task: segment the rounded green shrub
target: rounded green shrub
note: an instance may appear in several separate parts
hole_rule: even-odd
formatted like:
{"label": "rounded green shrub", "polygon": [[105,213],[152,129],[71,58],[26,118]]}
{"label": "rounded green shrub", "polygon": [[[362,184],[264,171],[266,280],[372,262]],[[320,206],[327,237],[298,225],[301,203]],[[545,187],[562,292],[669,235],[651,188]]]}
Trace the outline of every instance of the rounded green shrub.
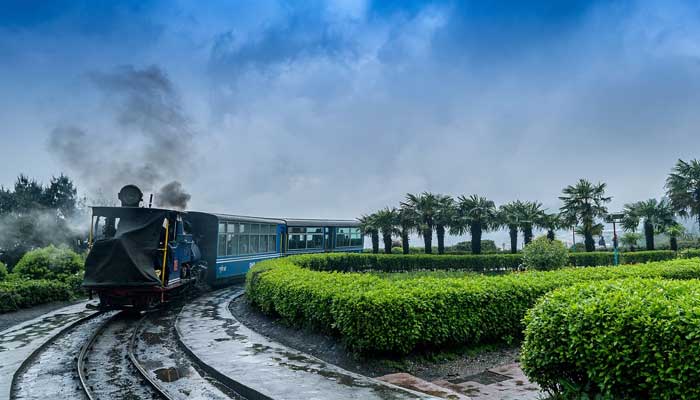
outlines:
{"label": "rounded green shrub", "polygon": [[568,398],[700,399],[700,282],[696,280],[680,281],[653,279],[627,279],[576,285],[554,291],[543,297],[525,316],[526,327],[521,356],[523,369],[527,376],[552,394]]}
{"label": "rounded green shrub", "polygon": [[8,271],[5,265],[1,261],[0,263],[0,281],[4,281],[6,278],[8,274]]}
{"label": "rounded green shrub", "polygon": [[33,250],[26,253],[15,266],[13,270],[19,277],[26,279],[41,279],[65,281],[69,278],[81,272],[84,267],[84,262],[78,254],[67,248],[63,247],[56,247],[52,245],[50,246]]}
{"label": "rounded green shrub", "polygon": [[558,269],[566,265],[569,261],[567,248],[562,242],[555,240],[551,240],[544,236],[534,240],[523,248],[523,263],[526,269],[537,270],[551,270]]}

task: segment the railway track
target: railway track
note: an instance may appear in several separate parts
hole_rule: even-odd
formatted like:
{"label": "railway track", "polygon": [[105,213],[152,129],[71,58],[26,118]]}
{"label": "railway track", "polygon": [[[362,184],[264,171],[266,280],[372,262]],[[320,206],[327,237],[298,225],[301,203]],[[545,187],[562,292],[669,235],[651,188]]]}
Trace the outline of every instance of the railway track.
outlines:
{"label": "railway track", "polygon": [[191,358],[179,345],[174,324],[181,307],[176,305],[144,314],[136,314],[124,312],[95,312],[68,325],[32,353],[14,374],[10,390],[12,399],[85,399],[89,400],[108,399],[244,399],[230,385],[207,372],[207,368]]}
{"label": "railway track", "polygon": [[242,399],[237,393],[197,369],[178,348],[174,336],[172,323],[176,314],[168,309],[162,309],[137,317],[122,312],[111,317],[96,329],[82,347],[77,359],[77,367],[80,385],[87,400],[114,399],[150,399],[157,398],[169,400],[192,398],[219,399]]}
{"label": "railway track", "polygon": [[73,382],[76,378],[75,362],[76,356],[79,352],[81,343],[99,326],[102,320],[109,317],[104,313],[96,312],[79,319],[69,324],[31,353],[22,363],[13,376],[10,391],[10,398],[15,399],[77,398],[83,398],[80,388]]}
{"label": "railway track", "polygon": [[80,385],[87,399],[92,400],[122,398],[159,398],[168,400],[174,399],[155,382],[150,377],[145,369],[138,362],[133,353],[133,348],[138,325],[146,316],[135,317],[127,312],[120,312],[105,320],[99,328],[95,330],[82,347],[77,359],[77,368]]}

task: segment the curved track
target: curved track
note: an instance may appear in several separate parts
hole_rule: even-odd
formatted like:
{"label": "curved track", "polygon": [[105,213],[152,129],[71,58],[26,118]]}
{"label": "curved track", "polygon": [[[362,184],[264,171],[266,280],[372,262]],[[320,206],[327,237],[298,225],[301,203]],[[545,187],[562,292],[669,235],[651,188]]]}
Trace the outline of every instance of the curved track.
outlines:
{"label": "curved track", "polygon": [[174,399],[150,378],[147,372],[138,362],[133,353],[134,344],[138,326],[146,316],[139,316],[138,321],[134,321],[134,316],[126,312],[122,312],[114,315],[96,329],[82,347],[77,358],[77,366],[80,385],[89,400],[124,398],[151,398]]}
{"label": "curved track", "polygon": [[241,399],[237,393],[204,373],[193,365],[185,354],[180,351],[174,338],[174,328],[172,324],[176,313],[170,309],[159,310],[135,317],[124,312],[118,313],[107,319],[94,331],[83,345],[77,358],[77,364],[79,383],[88,400],[108,399],[136,399],[145,398],[178,399],[197,398],[214,400],[225,399]]}
{"label": "curved track", "polygon": [[105,313],[96,312],[79,319],[69,324],[31,353],[23,362],[13,376],[11,385],[10,398],[15,399],[75,398],[83,398],[81,391],[72,381],[77,378],[74,361],[79,350],[79,346],[90,333],[99,326],[101,320],[105,318]]}

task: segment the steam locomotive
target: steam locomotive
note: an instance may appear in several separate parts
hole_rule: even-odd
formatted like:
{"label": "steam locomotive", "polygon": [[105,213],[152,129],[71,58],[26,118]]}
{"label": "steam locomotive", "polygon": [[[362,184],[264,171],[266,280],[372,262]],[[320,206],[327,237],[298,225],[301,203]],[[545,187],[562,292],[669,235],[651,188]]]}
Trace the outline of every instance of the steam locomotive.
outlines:
{"label": "steam locomotive", "polygon": [[100,297],[100,309],[144,309],[166,302],[174,296],[195,287],[208,289],[243,279],[248,270],[259,261],[294,254],[332,252],[362,252],[363,238],[356,220],[293,219],[262,218],[155,208],[141,206],[144,194],[135,185],[126,185],[119,193],[120,207],[92,207],[89,243],[90,249],[86,260],[83,287]]}

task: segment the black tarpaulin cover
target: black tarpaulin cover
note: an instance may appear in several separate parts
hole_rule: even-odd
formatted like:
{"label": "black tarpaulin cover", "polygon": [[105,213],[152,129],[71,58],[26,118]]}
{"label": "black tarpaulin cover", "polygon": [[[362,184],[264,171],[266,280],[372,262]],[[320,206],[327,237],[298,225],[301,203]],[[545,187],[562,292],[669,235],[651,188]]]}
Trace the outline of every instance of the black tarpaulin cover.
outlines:
{"label": "black tarpaulin cover", "polygon": [[84,287],[106,287],[121,286],[132,287],[160,285],[161,283],[155,272],[154,266],[156,262],[164,219],[168,216],[169,211],[165,210],[139,208],[95,208],[94,212],[96,216],[110,216],[120,218],[114,238],[97,240],[88,255],[85,265]]}

